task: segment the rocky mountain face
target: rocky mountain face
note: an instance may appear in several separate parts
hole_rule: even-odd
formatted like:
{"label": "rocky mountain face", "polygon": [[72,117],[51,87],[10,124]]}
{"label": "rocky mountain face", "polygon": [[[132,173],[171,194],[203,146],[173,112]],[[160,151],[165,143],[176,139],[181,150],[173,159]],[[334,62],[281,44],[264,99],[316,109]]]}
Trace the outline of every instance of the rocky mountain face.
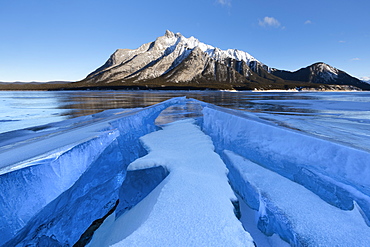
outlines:
{"label": "rocky mountain face", "polygon": [[173,85],[183,85],[199,87],[212,87],[212,84],[222,88],[242,87],[252,83],[274,83],[278,82],[283,83],[283,80],[267,72],[269,68],[247,53],[239,50],[234,50],[230,49],[225,51],[203,43],[193,37],[187,38],[178,33],[176,34],[166,30],[165,35],[156,39],[155,41],[145,44],[134,50],[122,49],[118,49],[111,56],[105,64],[87,76],[82,83],[114,84],[127,85],[157,84],[161,86],[170,84]]}
{"label": "rocky mountain face", "polygon": [[278,89],[311,86],[311,84],[325,84],[352,85],[363,89],[363,82],[343,72],[323,63],[317,63],[295,72],[273,69],[262,63],[246,52],[234,49],[223,50],[203,43],[194,37],[186,38],[179,33],[167,31],[164,36],[158,37],[155,41],[145,44],[134,50],[126,49],[117,49],[110,57],[105,64],[90,74],[82,81],[75,83],[75,86],[134,86],[150,88],[185,87],[223,89],[269,89],[274,88]]}

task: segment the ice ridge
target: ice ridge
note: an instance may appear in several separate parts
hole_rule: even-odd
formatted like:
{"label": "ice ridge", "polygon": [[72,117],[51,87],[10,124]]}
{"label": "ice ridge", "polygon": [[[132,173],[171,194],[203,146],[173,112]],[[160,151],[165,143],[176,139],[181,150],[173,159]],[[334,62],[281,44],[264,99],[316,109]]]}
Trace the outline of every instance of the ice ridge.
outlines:
{"label": "ice ridge", "polygon": [[238,191],[243,198],[250,198],[246,200],[249,206],[258,211],[257,225],[260,230],[269,236],[276,233],[282,238],[293,246],[365,246],[370,240],[370,229],[364,221],[357,207],[350,211],[345,211],[328,204],[313,193],[300,185],[252,162],[230,151],[225,150],[225,154],[229,164],[230,174]]}
{"label": "ice ridge", "polygon": [[345,210],[352,210],[354,207],[353,200],[361,207],[367,223],[370,217],[370,189],[369,164],[370,154],[367,152],[317,138],[306,134],[276,126],[264,121],[248,117],[244,114],[236,111],[211,106],[204,108],[203,130],[212,137],[218,152],[222,155],[223,150],[230,150],[285,177],[302,185],[316,194],[330,204]]}
{"label": "ice ridge", "polygon": [[[213,145],[209,137],[205,135],[199,128],[193,124],[193,120],[182,120],[164,126],[162,130],[143,136],[141,140],[149,153],[145,156],[134,161],[127,169],[132,170],[142,169],[161,166],[168,170],[169,174],[163,182],[139,205],[133,210],[121,216],[112,227],[105,230],[109,235],[104,237],[94,236],[92,242],[96,241],[93,246],[160,246],[164,244],[170,246],[254,246],[253,241],[249,234],[243,229],[241,224],[234,215],[231,200],[236,200],[235,196],[228,183],[226,175],[227,169],[220,158],[213,150]],[[128,235],[125,225],[136,225],[135,229]],[[152,206],[146,208],[143,204]],[[98,237],[99,241],[93,240]]]}
{"label": "ice ridge", "polygon": [[[70,129],[64,129],[54,137],[63,140],[58,143],[50,143],[50,139],[38,137],[39,148],[44,147],[44,150],[38,150],[39,156],[26,159],[20,155],[35,144],[31,142],[0,154],[16,157],[12,160],[19,160],[15,166],[11,164],[1,168],[9,170],[0,176],[0,181],[2,185],[0,189],[0,209],[2,216],[0,220],[0,246],[9,246],[44,243],[58,243],[64,245],[73,245],[93,221],[102,217],[114,206],[119,198],[119,190],[126,175],[126,168],[130,162],[146,153],[137,138],[157,129],[154,121],[161,111],[171,105],[184,100],[184,98],[175,98],[141,110],[122,113],[116,111],[112,114],[103,113],[91,123]],[[57,155],[50,159],[50,154],[54,150]],[[73,228],[67,226],[73,224]]]}

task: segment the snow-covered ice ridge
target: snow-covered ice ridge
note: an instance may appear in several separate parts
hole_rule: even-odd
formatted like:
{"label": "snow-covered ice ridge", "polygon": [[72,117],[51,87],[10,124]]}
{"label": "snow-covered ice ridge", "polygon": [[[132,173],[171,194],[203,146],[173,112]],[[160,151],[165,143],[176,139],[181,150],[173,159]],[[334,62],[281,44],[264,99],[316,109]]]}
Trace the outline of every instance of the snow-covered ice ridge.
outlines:
{"label": "snow-covered ice ridge", "polygon": [[[53,129],[47,129],[27,136],[4,141],[0,150],[0,213],[0,246],[34,246],[87,244],[91,239],[90,246],[154,246],[166,244],[180,246],[254,246],[252,237],[258,246],[265,246],[260,235],[247,234],[252,225],[267,236],[275,234],[293,246],[366,246],[370,241],[369,219],[370,215],[370,153],[274,125],[249,114],[219,107],[191,99],[175,98],[147,108],[126,110],[116,109],[85,117],[55,123]],[[180,105],[184,108],[188,103],[197,104],[202,111],[202,117],[196,121],[184,120],[159,127],[154,123],[157,116],[169,107]],[[255,216],[241,222],[234,216],[241,213],[234,192],[246,203]],[[248,214],[242,209],[242,216]]]}

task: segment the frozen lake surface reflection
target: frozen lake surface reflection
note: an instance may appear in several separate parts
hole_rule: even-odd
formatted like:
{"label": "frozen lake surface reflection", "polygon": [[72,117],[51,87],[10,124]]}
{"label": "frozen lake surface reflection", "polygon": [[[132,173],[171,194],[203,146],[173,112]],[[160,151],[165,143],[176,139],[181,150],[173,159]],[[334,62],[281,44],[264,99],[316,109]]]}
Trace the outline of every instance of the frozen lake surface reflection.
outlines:
{"label": "frozen lake surface reflection", "polygon": [[[370,92],[248,92],[204,91],[71,91],[49,92],[2,92],[0,94],[0,133],[27,128],[40,131],[36,126],[43,125],[80,116],[90,115],[104,110],[118,108],[134,108],[150,106],[174,97],[185,96],[224,107],[240,110],[244,112],[275,123],[279,125],[317,135],[323,138],[349,145],[370,151]],[[177,106],[167,110],[161,115],[161,121],[165,123],[179,118],[199,116],[199,108],[188,106],[184,107]]]}

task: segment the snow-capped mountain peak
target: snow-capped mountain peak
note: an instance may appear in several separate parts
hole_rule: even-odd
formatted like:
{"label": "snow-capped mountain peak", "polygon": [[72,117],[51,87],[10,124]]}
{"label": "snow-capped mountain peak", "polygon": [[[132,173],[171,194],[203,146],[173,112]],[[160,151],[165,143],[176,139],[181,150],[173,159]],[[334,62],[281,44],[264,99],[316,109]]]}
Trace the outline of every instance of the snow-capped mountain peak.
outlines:
{"label": "snow-capped mountain peak", "polygon": [[[251,75],[250,67],[253,70],[258,67],[256,64],[266,67],[252,56],[246,52],[234,49],[223,50],[201,42],[196,38],[192,36],[188,38],[184,37],[181,33],[176,33],[166,30],[165,34],[155,39],[155,41],[145,44],[134,50],[124,49],[118,49],[104,65],[89,75],[86,79],[94,78],[93,81],[105,81],[134,80],[136,81],[154,79],[167,74],[188,58],[191,53],[200,55],[192,58],[201,60],[197,62],[197,67],[192,63],[193,71],[187,72],[185,77],[182,75],[171,79],[176,82],[194,80],[195,77],[199,78],[206,74],[208,78],[212,78],[219,81],[219,77],[211,73],[219,73],[215,70],[222,70],[222,77],[221,81],[231,80],[229,76],[224,73],[229,73],[226,68],[227,67],[232,67],[246,79]],[[221,64],[226,67],[221,69],[215,63]],[[247,67],[241,64],[236,64],[243,61]],[[209,59],[212,60],[211,65]]]}
{"label": "snow-capped mountain peak", "polygon": [[321,62],[314,64],[314,66],[317,71],[322,73],[327,72],[334,74],[338,74],[339,70],[325,63]]}
{"label": "snow-capped mountain peak", "polygon": [[318,62],[320,63],[316,63],[311,66],[311,74],[317,76],[322,80],[327,81],[332,81],[338,78],[339,70],[329,65],[322,62]]}
{"label": "snow-capped mountain peak", "polygon": [[192,36],[189,38],[184,37],[181,33],[175,33],[168,30],[166,30],[165,35],[157,38],[155,42],[159,42],[164,48],[168,48],[175,45],[179,45],[184,47],[188,49],[193,49],[197,47],[201,48],[202,52],[208,49],[214,49],[214,47],[205,44],[201,42],[197,39]]}
{"label": "snow-capped mountain peak", "polygon": [[235,49],[221,50],[221,49],[204,43],[199,41],[199,40],[192,36],[188,38],[184,37],[181,33],[174,33],[166,29],[165,35],[158,38],[155,42],[160,41],[163,48],[168,48],[171,46],[177,45],[185,47],[187,49],[193,49],[197,47],[202,51],[208,54],[209,56],[218,61],[221,61],[227,58],[233,59],[237,61],[244,61],[249,65],[251,61],[255,61],[260,62],[248,53],[240,50]]}

